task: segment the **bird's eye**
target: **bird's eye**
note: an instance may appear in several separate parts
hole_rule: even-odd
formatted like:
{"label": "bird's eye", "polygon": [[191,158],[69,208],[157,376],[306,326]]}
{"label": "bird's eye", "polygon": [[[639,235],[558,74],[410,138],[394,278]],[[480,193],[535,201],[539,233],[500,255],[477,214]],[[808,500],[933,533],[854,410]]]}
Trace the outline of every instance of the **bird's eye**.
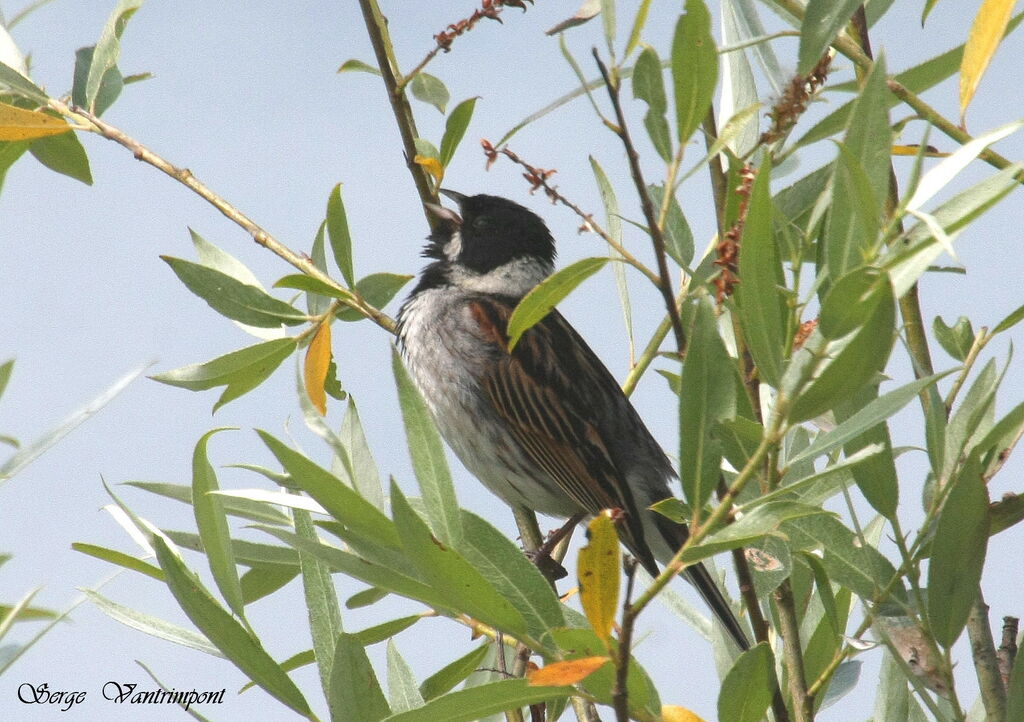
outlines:
{"label": "bird's eye", "polygon": [[484,217],[478,217],[473,220],[473,227],[478,230],[482,230],[487,228],[490,226],[490,222],[488,218]]}

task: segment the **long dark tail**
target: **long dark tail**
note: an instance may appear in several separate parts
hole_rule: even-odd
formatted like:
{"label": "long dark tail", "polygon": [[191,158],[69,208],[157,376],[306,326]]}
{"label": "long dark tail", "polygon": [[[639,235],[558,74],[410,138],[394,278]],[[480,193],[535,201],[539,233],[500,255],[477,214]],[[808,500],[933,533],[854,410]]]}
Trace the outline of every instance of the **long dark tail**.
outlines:
{"label": "long dark tail", "polygon": [[[698,563],[686,568],[684,573],[689,582],[693,584],[711,611],[741,650],[750,649],[750,642],[742,625],[713,577],[704,564]],[[687,526],[675,523],[656,513],[653,518],[656,527],[672,550],[679,549],[689,536]],[[656,576],[659,570],[649,546],[645,543],[643,553],[637,555],[639,560],[648,572]]]}

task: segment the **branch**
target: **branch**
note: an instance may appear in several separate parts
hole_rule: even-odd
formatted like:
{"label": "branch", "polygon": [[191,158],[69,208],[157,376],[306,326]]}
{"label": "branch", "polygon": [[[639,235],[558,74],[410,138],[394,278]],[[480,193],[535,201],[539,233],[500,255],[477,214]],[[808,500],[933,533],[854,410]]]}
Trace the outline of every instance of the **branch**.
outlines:
{"label": "branch", "polygon": [[[385,86],[395,119],[398,126],[403,145],[406,165],[412,177],[422,204],[437,203],[437,196],[432,187],[426,171],[413,160],[417,154],[415,140],[418,135],[412,110],[399,79],[400,74],[387,26],[387,20],[381,12],[376,0],[359,0],[367,30]],[[423,213],[432,230],[439,220],[423,206]]]}
{"label": "branch", "polygon": [[306,254],[297,253],[283,244],[234,206],[195,177],[189,169],[174,165],[119,129],[105,122],[90,112],[51,98],[48,103],[49,107],[60,114],[74,119],[85,129],[98,134],[121,145],[132,152],[135,158],[152,166],[184,185],[212,205],[230,220],[245,230],[256,243],[266,248],[302,272],[348,294],[351,298],[341,299],[342,303],[356,310],[390,333],[395,333],[395,322],[386,314],[369,304],[350,289],[345,288],[316,266]]}
{"label": "branch", "polygon": [[984,599],[979,586],[977,598],[971,608],[967,622],[967,628],[981,696],[985,707],[987,722],[1005,722],[1007,711],[1007,690],[1000,673],[1000,666],[996,652],[988,615],[989,608]]}
{"label": "branch", "polygon": [[[675,300],[668,268],[664,237],[656,209],[650,199],[640,166],[638,153],[632,141],[620,102],[618,82],[611,79],[607,68],[594,47],[592,53],[602,76],[616,116],[617,126],[613,129],[619,137],[626,151],[633,180],[637,190],[653,244],[658,268],[659,279],[656,285],[662,295],[672,326],[679,355],[684,356],[686,347],[686,337]],[[665,193],[671,192],[666,188]]]}
{"label": "branch", "polygon": [[1006,615],[1003,619],[1002,638],[1001,645],[998,651],[999,670],[1004,686],[1008,690],[1011,673],[1014,665],[1018,650],[1016,641],[1019,627],[1019,618]]}
{"label": "branch", "polygon": [[814,718],[814,697],[809,694],[805,678],[803,659],[799,633],[799,626],[790,582],[787,578],[774,593],[776,604],[779,611],[780,634],[783,640],[783,653],[795,722],[812,722]]}
{"label": "branch", "polygon": [[617,722],[629,722],[628,689],[627,685],[632,638],[636,620],[640,610],[634,611],[631,604],[631,600],[634,587],[637,567],[637,561],[633,558],[629,558],[625,561],[627,582],[623,605],[622,621],[617,653],[614,658],[614,662],[616,669],[615,681],[612,693],[613,706],[615,710]]}

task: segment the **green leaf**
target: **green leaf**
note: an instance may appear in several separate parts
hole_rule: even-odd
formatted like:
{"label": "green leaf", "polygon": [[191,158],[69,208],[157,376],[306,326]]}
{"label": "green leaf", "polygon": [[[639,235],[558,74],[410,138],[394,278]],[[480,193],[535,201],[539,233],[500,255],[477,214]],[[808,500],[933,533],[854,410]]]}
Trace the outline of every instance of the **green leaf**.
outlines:
{"label": "green leaf", "polygon": [[10,359],[0,364],[0,397],[1,399],[8,384],[15,363],[14,359]]}
{"label": "green leaf", "polygon": [[704,119],[711,104],[718,78],[718,55],[710,29],[710,15],[703,0],[686,0],[685,7],[686,12],[677,23],[672,45],[671,62],[677,120],[677,137],[680,142],[686,142]]}
{"label": "green leaf", "polygon": [[941,316],[936,316],[933,323],[933,331],[937,340],[946,352],[958,361],[964,361],[973,345],[975,334],[969,319],[963,316],[959,317],[953,326],[946,325]]}
{"label": "green leaf", "polygon": [[190,237],[201,265],[217,270],[243,283],[263,290],[263,286],[257,276],[239,260],[216,245],[208,241],[193,229],[189,228]]}
{"label": "green leaf", "polygon": [[773,387],[778,387],[782,375],[783,361],[789,346],[787,331],[787,303],[780,290],[784,285],[782,266],[776,248],[776,239],[772,231],[772,207],[770,193],[770,163],[764,163],[759,170],[751,192],[743,235],[739,266],[740,283],[736,290],[736,300],[748,347],[762,379]]}
{"label": "green leaf", "polygon": [[381,72],[378,68],[358,59],[352,58],[342,63],[337,72],[339,73],[356,71],[360,72],[364,72],[380,76]]}
{"label": "green leaf", "polygon": [[971,608],[977,598],[986,554],[989,532],[988,495],[977,455],[971,455],[956,478],[950,482],[953,486],[938,519],[932,544],[931,558],[928,569],[928,618],[930,628],[937,642],[947,648],[952,646],[964,628]]}
{"label": "green leaf", "polygon": [[515,347],[523,333],[540,321],[581,283],[602,268],[611,258],[591,257],[579,260],[555,272],[530,291],[518,304],[510,317],[507,330],[509,352]]}
{"label": "green leaf", "polygon": [[392,481],[391,492],[392,514],[407,558],[417,569],[422,579],[447,600],[447,606],[457,609],[499,630],[518,636],[526,632],[527,627],[523,616],[487,579],[453,548],[437,542],[424,521],[415,513],[398,486]]}
{"label": "green leaf", "polygon": [[982,459],[983,474],[988,478],[994,469],[1003,462],[1007,453],[1011,450],[1021,437],[1021,433],[1024,428],[1024,403],[1020,403],[989,429],[983,438],[979,441],[975,447]]}
{"label": "green leaf", "polygon": [[411,80],[410,89],[414,97],[419,100],[435,107],[443,115],[450,98],[450,94],[443,82],[439,78],[421,71]]}
{"label": "green leaf", "polygon": [[30,141],[0,141],[0,189],[2,189],[5,177],[8,170],[24,153],[30,146]]}
{"label": "green leaf", "polygon": [[[232,539],[231,545],[237,562],[248,566],[271,565],[287,566],[298,569],[299,564],[297,555],[292,548],[256,543],[238,539]],[[196,533],[168,530],[164,532],[177,546],[201,553],[205,552],[199,537]]]}
{"label": "green leaf", "polygon": [[119,0],[118,4],[108,19],[94,50],[85,86],[85,107],[95,111],[102,84],[108,71],[116,66],[120,52],[120,39],[127,23],[132,16],[142,5],[142,0]]}
{"label": "green leaf", "polygon": [[31,153],[38,161],[51,170],[79,181],[87,185],[92,185],[92,178],[87,155],[75,133],[64,133],[37,139],[32,142],[29,149]]}
{"label": "green leaf", "polygon": [[838,33],[849,21],[854,12],[861,3],[857,0],[809,0],[800,29],[800,42],[797,73],[805,76],[811,71]]}
{"label": "green leaf", "polygon": [[49,99],[47,94],[30,80],[15,69],[0,61],[0,88],[8,89],[20,97],[27,99],[39,105],[46,105]]}
{"label": "green leaf", "polygon": [[[274,288],[287,288],[299,290],[339,299],[352,299],[351,293],[345,289],[333,286],[317,278],[303,274],[290,274],[279,279],[274,284]],[[353,320],[363,317],[354,311],[355,316]]]}
{"label": "green leaf", "polygon": [[423,615],[417,614],[395,619],[370,627],[353,634],[365,647],[389,639],[412,626],[417,622],[424,618]]}
{"label": "green leaf", "polygon": [[945,431],[945,446],[942,469],[950,472],[974,446],[973,442],[983,436],[991,426],[994,407],[994,396],[1000,380],[996,369],[995,360],[991,359],[984,367],[962,399],[957,409],[950,418]]}
{"label": "green leaf", "polygon": [[993,328],[992,335],[1003,332],[1008,330],[1024,319],[1024,304],[1016,309],[1002,320]]}
{"label": "green leaf", "polygon": [[229,353],[201,364],[193,364],[150,376],[154,381],[195,391],[204,390],[219,386],[227,387],[214,405],[214,411],[258,386],[272,374],[283,361],[296,350],[295,338],[280,338],[261,343]]}
{"label": "green leaf", "polygon": [[208,441],[213,435],[231,427],[221,427],[209,431],[200,438],[194,450],[192,462],[192,498],[195,518],[201,542],[206,553],[210,569],[218,588],[231,609],[238,616],[244,618],[244,604],[234,556],[230,543],[230,532],[220,496],[212,493],[219,489],[216,474],[207,456]]}
{"label": "green leaf", "polygon": [[791,466],[805,460],[810,460],[828,453],[841,446],[894,415],[929,386],[951,373],[954,369],[913,381],[883,395],[872,401],[829,431],[819,434],[811,445],[788,461]]}
{"label": "green leaf", "polygon": [[[90,104],[87,94],[87,84],[96,46],[79,48],[76,52],[72,94],[72,102],[79,107],[89,108]],[[116,64],[104,71],[95,100],[92,104],[94,114],[100,116],[116,101],[123,89],[125,82]]]}
{"label": "green leaf", "polygon": [[642,31],[646,23],[648,17],[651,0],[641,0],[637,10],[624,53],[627,58],[633,51],[639,43]]}
{"label": "green leaf", "polygon": [[386,722],[436,722],[441,719],[447,722],[473,722],[504,711],[565,697],[573,693],[573,687],[533,687],[524,679],[507,679],[449,693],[433,699],[422,707],[388,717]]}
{"label": "green leaf", "polygon": [[[280,667],[287,672],[315,663],[315,655],[313,649],[308,649],[293,655],[287,659],[281,662]],[[239,694],[255,686],[254,682],[248,682],[239,689]]]}
{"label": "green leaf", "polygon": [[[228,514],[259,522],[281,525],[291,525],[290,517],[271,504],[236,497],[222,496],[221,498],[224,509]],[[138,481],[126,481],[124,485],[134,487],[167,498],[192,505],[192,489],[191,485]]]}
{"label": "green leaf", "polygon": [[253,566],[239,578],[244,603],[248,605],[273,593],[285,586],[298,575],[300,570],[295,567],[289,567],[277,565],[269,565],[265,566]]}
{"label": "green leaf", "polygon": [[422,698],[429,701],[447,692],[465,679],[478,668],[490,649],[490,644],[486,643],[479,646],[445,666],[423,681],[419,688]]}
{"label": "green leaf", "polygon": [[[844,444],[844,452],[847,457],[855,456],[860,450],[867,447],[880,448],[880,452],[862,464],[852,468],[853,479],[873,508],[888,519],[895,518],[899,497],[899,486],[888,426],[884,423],[879,423]],[[853,416],[878,398],[878,386],[869,384],[838,405],[835,410],[835,418],[840,423]]]}
{"label": "green leaf", "polygon": [[80,424],[94,415],[142,373],[146,369],[142,367],[130,372],[119,379],[113,385],[90,402],[69,415],[56,426],[39,438],[23,446],[0,466],[0,484],[18,473]]}
{"label": "green leaf", "polygon": [[328,234],[335,261],[343,277],[350,287],[355,283],[352,250],[352,243],[345,210],[341,196],[341,184],[339,183],[333,189],[328,200],[326,220]]}
{"label": "green leaf", "polygon": [[681,381],[679,410],[680,426],[680,458],[687,461],[680,466],[680,475],[685,498],[693,509],[702,508],[718,484],[722,454],[721,445],[714,434],[717,423],[735,416],[736,390],[731,375],[723,373],[723,369],[729,368],[732,362],[718,333],[715,313],[710,299],[703,297],[696,301],[693,328],[688,332],[689,344]]}
{"label": "green leaf", "polygon": [[535,566],[517,546],[486,521],[468,511],[463,510],[461,515],[464,534],[457,550],[524,616],[529,633],[535,638],[540,639],[548,629],[566,625],[562,607],[550,584]]}
{"label": "green leaf", "polygon": [[[1022,170],[1021,164],[1014,164],[954,196],[932,213],[938,225],[949,235],[962,228],[994,205],[1019,185],[1016,177]],[[897,297],[902,296],[930,267],[932,263],[943,251],[943,246],[933,236],[932,230],[923,222],[911,227],[902,243],[895,243],[885,258],[885,267],[889,271]]]}
{"label": "green leaf", "polygon": [[167,584],[181,608],[202,633],[231,661],[245,674],[271,695],[300,714],[309,716],[311,712],[303,695],[288,676],[263,648],[259,640],[251,635],[244,627],[222,608],[202,585],[195,573],[188,569],[168,539],[161,534],[153,534],[152,542],[158,560],[167,578]]}
{"label": "green leaf", "polygon": [[[368,275],[356,283],[355,289],[360,296],[372,306],[383,309],[394,297],[414,276],[408,275],[383,272]],[[336,313],[337,318],[344,321],[357,321],[365,318],[363,314],[353,309],[343,308]]]}
{"label": "green leaf", "polygon": [[777,535],[781,525],[787,521],[815,515],[831,514],[818,507],[788,500],[771,502],[755,507],[739,520],[710,535],[701,543],[691,547],[681,558],[685,563],[692,564],[719,553],[754,543],[769,535]]}
{"label": "green leaf", "polygon": [[[694,253],[694,241],[692,232],[674,193],[669,201],[669,205],[665,220],[664,235],[666,251],[671,258],[683,268],[688,268],[693,259]],[[664,186],[652,184],[648,186],[648,192],[657,209],[662,206],[664,194]]]}
{"label": "green leaf", "polygon": [[340,437],[347,451],[352,468],[352,485],[361,495],[379,509],[384,509],[383,492],[379,472],[366,439],[354,399],[349,397],[346,413],[342,423]]}
{"label": "green leaf", "polygon": [[[791,471],[783,477],[783,485],[774,491],[757,497],[741,506],[745,510],[751,509],[766,503],[781,500],[795,500],[808,504],[819,504],[841,490],[839,485],[849,485],[852,470],[859,465],[870,461],[873,457],[886,454],[887,449],[879,444],[872,444],[849,454],[845,459],[828,465],[820,471],[801,477],[791,476]],[[801,464],[796,463],[788,465],[788,469],[792,470]]]}
{"label": "green leaf", "polygon": [[847,272],[863,265],[875,248],[883,205],[888,195],[891,138],[886,101],[890,93],[886,85],[886,68],[884,55],[880,55],[869,72],[860,95],[855,102],[834,174],[832,201],[825,237],[825,258],[830,277],[834,282]]}
{"label": "green leaf", "polygon": [[1024,718],[1024,664],[1014,664],[1011,674],[1007,692],[1007,714],[1006,719],[1011,720]]}
{"label": "green leaf", "polygon": [[204,300],[216,311],[233,320],[261,328],[275,328],[282,324],[297,325],[307,321],[306,315],[288,304],[270,296],[260,289],[241,282],[227,274],[207,266],[177,258],[161,256],[190,291]]}
{"label": "green leaf", "polygon": [[413,468],[434,533],[446,544],[457,545],[463,536],[457,499],[438,431],[423,400],[408,374],[397,351],[392,348],[392,366]]}
{"label": "green leaf", "polygon": [[671,162],[673,150],[669,127],[666,118],[667,102],[662,75],[662,63],[653,47],[647,46],[640,54],[634,67],[632,81],[633,97],[644,101],[648,106],[643,122],[654,147],[663,160],[667,163]]}
{"label": "green leaf", "polygon": [[180,627],[153,616],[135,610],[117,603],[90,589],[81,590],[98,609],[111,618],[127,626],[160,639],[167,641],[223,659],[225,655],[204,636],[191,630]]}
{"label": "green leaf", "polygon": [[332,712],[332,720],[336,722],[377,722],[389,716],[391,712],[363,646],[354,635],[343,633],[338,637],[330,682],[329,706]]}
{"label": "green leaf", "polygon": [[769,706],[777,686],[774,667],[774,659],[771,649],[767,643],[762,642],[741,654],[723,679],[718,698],[718,719],[734,722],[760,722]]}
{"label": "green leaf", "polygon": [[386,649],[387,663],[388,695],[390,701],[391,709],[396,713],[408,711],[423,706],[424,700],[420,694],[412,669],[401,655],[393,639],[389,639]]}
{"label": "green leaf", "polygon": [[[326,275],[329,274],[326,255],[326,220],[319,224],[309,256],[315,267]],[[315,292],[307,292],[307,311],[312,316],[321,315],[327,310],[329,303],[328,296]],[[281,279],[275,284],[276,288],[285,279]]]}
{"label": "green leaf", "polygon": [[[821,315],[832,319],[824,327],[831,332],[839,332],[858,322],[856,327],[841,337],[829,339],[822,328],[816,329],[801,349],[794,354],[781,382],[782,392],[794,399],[787,412],[791,424],[813,418],[831,409],[855,392],[874,380],[877,373],[885,367],[895,339],[895,302],[892,286],[886,274],[865,266],[852,272],[850,280],[840,279],[834,293],[830,292],[823,303]],[[846,309],[851,298],[865,298],[865,287],[870,288],[865,317],[847,320]]]}
{"label": "green leaf", "polygon": [[164,575],[161,569],[144,561],[130,555],[114,550],[90,544],[76,542],[71,545],[73,550],[102,560],[130,570],[139,572],[159,581],[164,581]]}
{"label": "green leaf", "polygon": [[[340,610],[329,567],[320,558],[299,549],[299,557],[304,595],[312,640],[322,687],[326,698],[331,702],[331,667],[335,654],[335,643],[342,630]],[[294,508],[295,529],[298,536],[313,542],[319,540],[309,512]],[[338,712],[332,708],[332,717]]]}
{"label": "green leaf", "polygon": [[[594,156],[589,156],[590,162],[605,210],[608,234],[620,245],[622,241],[622,222],[617,199],[614,189],[604,170]],[[625,267],[623,263],[616,263],[613,267],[620,303],[623,314],[629,348],[634,348],[633,318]],[[609,244],[609,252],[612,257],[618,259],[624,258],[621,253]]]}
{"label": "green leaf", "polygon": [[377,544],[394,549],[400,548],[401,544],[399,536],[392,523],[380,510],[335,476],[300,453],[288,447],[265,431],[257,430],[260,437],[290,475],[293,483],[302,489],[318,502],[337,520],[362,537],[375,540]]}
{"label": "green leaf", "polygon": [[439,160],[442,166],[446,168],[453,157],[457,148],[464,136],[473,115],[477,98],[473,97],[463,101],[453,109],[447,120],[439,151]]}
{"label": "green leaf", "polygon": [[355,609],[372,605],[388,596],[388,590],[373,587],[356,593],[346,600],[346,608]]}

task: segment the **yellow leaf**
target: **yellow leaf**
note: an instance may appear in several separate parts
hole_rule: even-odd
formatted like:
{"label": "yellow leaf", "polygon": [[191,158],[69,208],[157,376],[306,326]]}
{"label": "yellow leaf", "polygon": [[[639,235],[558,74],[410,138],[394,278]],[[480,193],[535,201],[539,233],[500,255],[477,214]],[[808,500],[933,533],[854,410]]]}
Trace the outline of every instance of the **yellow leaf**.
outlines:
{"label": "yellow leaf", "polygon": [[702,718],[686,708],[676,705],[663,705],[661,711],[661,715],[663,722],[705,722]]}
{"label": "yellow leaf", "polygon": [[[912,144],[910,145],[892,145],[891,154],[895,156],[917,156],[920,151],[920,146]],[[924,154],[927,157],[947,157],[952,154],[946,152],[940,152],[932,146],[928,146]]]}
{"label": "yellow leaf", "polygon": [[606,656],[594,656],[551,663],[542,668],[528,671],[526,675],[530,686],[561,686],[574,684],[582,680],[611,660]]}
{"label": "yellow leaf", "polygon": [[974,21],[965,47],[960,70],[960,119],[963,126],[966,110],[974,95],[979,83],[1003,37],[1016,0],[983,0]]}
{"label": "yellow leaf", "polygon": [[439,160],[434,158],[419,155],[414,156],[414,162],[422,167],[433,176],[437,183],[440,184],[444,175],[444,169]]}
{"label": "yellow leaf", "polygon": [[37,111],[32,111],[6,104],[0,102],[0,141],[10,141],[29,140],[68,132],[73,129],[62,119]]}
{"label": "yellow leaf", "polygon": [[331,332],[329,323],[323,322],[316,332],[307,350],[304,366],[304,383],[306,391],[312,403],[322,415],[326,415],[326,400],[325,383],[332,356],[331,339]]}
{"label": "yellow leaf", "polygon": [[608,643],[617,608],[620,582],[620,550],[618,537],[613,520],[607,510],[596,516],[589,524],[587,533],[588,544],[580,550],[577,565],[580,598],[583,609],[595,632],[602,641]]}

